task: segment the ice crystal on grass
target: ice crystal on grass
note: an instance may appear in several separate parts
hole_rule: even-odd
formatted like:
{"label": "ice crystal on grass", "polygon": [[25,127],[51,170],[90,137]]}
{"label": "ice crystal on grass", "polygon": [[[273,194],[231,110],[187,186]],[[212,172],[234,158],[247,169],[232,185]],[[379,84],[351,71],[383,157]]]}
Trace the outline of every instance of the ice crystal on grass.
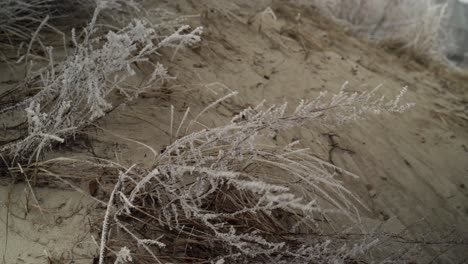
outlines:
{"label": "ice crystal on grass", "polygon": [[132,262],[132,258],[130,253],[131,253],[129,249],[126,247],[122,247],[118,253],[117,254],[116,259],[114,263],[115,264],[123,264],[127,263]]}
{"label": "ice crystal on grass", "polygon": [[19,154],[20,150],[31,149],[32,153],[30,160],[34,158],[37,159],[43,148],[48,146],[52,142],[64,143],[64,139],[62,136],[75,130],[76,128],[69,123],[63,117],[65,112],[69,110],[71,106],[70,101],[63,101],[62,104],[58,106],[56,117],[51,117],[49,114],[41,112],[40,104],[36,101],[32,101],[26,110],[28,126],[28,136],[16,145],[17,150],[16,154]]}

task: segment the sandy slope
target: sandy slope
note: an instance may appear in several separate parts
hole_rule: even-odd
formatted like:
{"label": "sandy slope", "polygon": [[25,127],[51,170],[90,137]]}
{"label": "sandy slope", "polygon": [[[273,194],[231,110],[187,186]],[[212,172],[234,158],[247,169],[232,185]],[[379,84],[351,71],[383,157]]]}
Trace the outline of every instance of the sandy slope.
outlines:
{"label": "sandy slope", "polygon": [[[65,261],[75,260],[73,263],[92,263],[96,251],[96,247],[91,238],[91,234],[95,229],[93,216],[101,212],[96,209],[95,202],[88,197],[79,193],[65,190],[46,188],[35,188],[35,194],[31,193],[25,183],[8,186],[0,186],[0,222],[2,226],[0,230],[2,256],[4,263],[70,263]],[[5,229],[8,224],[8,230]]]}
{"label": "sandy slope", "polygon": [[[200,15],[191,19],[190,23],[205,26],[204,41],[190,50],[180,52],[174,61],[163,59],[177,79],[167,84],[164,90],[148,91],[140,98],[118,108],[98,122],[98,127],[86,129],[87,135],[52,155],[69,155],[84,154],[113,159],[128,165],[150,159],[152,153],[140,145],[118,137],[141,141],[159,151],[170,142],[170,104],[175,106],[174,124],[178,124],[186,108],[192,108],[192,119],[200,109],[231,90],[239,91],[239,95],[219,105],[201,119],[204,125],[211,126],[225,122],[240,109],[257,103],[264,99],[271,104],[287,101],[294,104],[303,98],[312,98],[322,91],[337,92],[346,80],[351,91],[365,91],[383,83],[379,93],[396,96],[404,85],[410,89],[404,100],[416,103],[414,108],[401,115],[380,115],[340,127],[303,127],[278,135],[278,142],[287,142],[299,138],[304,146],[312,148],[319,156],[362,177],[357,181],[343,178],[349,188],[358,194],[369,209],[362,209],[361,214],[370,227],[384,223],[385,229],[397,232],[407,228],[409,234],[420,240],[424,234],[433,233],[425,239],[439,240],[441,234],[453,231],[457,238],[468,240],[468,78],[450,75],[442,71],[431,70],[415,61],[397,57],[376,46],[351,37],[310,8],[299,7],[279,1],[218,0],[204,1],[179,0],[168,3],[166,7],[181,14]],[[76,254],[61,238],[53,243],[36,243],[32,237],[16,236],[10,231],[8,263],[15,263],[15,258],[23,251],[35,256],[23,263],[42,263],[32,261],[43,254],[41,250],[55,248],[57,252]],[[425,250],[420,263],[463,263],[468,260],[467,246],[424,245],[419,250]],[[83,202],[82,210],[58,226],[49,222],[48,228],[71,241],[83,234],[74,221],[84,225],[84,210],[90,202]],[[39,188],[37,196],[48,197],[40,202],[44,208],[60,207],[60,213],[67,214],[72,210],[56,204],[66,192]],[[35,215],[25,221],[15,220],[17,227],[33,229],[33,218],[39,218],[37,209],[31,208]],[[19,250],[14,241],[31,242],[31,250]],[[68,192],[69,203],[78,204],[81,196]],[[264,11],[269,5],[275,13],[276,20]],[[90,245],[92,240],[88,234],[83,243]],[[0,191],[3,201],[6,190],[3,186]],[[57,248],[54,243],[59,243],[64,249]],[[86,246],[83,251],[94,250]]]}

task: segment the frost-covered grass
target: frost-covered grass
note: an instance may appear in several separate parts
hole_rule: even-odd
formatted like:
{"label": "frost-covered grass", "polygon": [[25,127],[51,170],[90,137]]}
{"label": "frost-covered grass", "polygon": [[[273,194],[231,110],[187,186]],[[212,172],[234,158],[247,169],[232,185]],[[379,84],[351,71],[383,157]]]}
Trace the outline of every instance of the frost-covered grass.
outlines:
{"label": "frost-covered grass", "polygon": [[443,53],[445,47],[444,42],[448,40],[444,34],[446,31],[444,25],[447,15],[447,4],[440,1],[430,0],[397,0],[393,1],[383,0],[303,0],[299,2],[313,4],[326,14],[331,17],[346,24],[350,29],[359,34],[378,41],[398,43],[399,49],[413,52],[427,56],[434,59],[442,59]]}
{"label": "frost-covered grass", "polygon": [[[14,157],[28,157],[29,162],[38,159],[43,150],[54,142],[63,142],[65,137],[72,135],[81,128],[103,116],[113,106],[107,99],[113,90],[117,90],[128,99],[134,98],[143,90],[159,81],[171,78],[164,66],[148,58],[162,48],[167,47],[178,49],[194,44],[200,40],[201,28],[190,30],[188,26],[182,26],[168,35],[161,34],[161,28],[154,26],[143,20],[135,20],[122,29],[115,31],[110,31],[104,35],[98,34],[96,22],[100,9],[98,8],[89,24],[78,37],[76,31],[72,30],[71,39],[73,46],[63,61],[55,61],[52,47],[46,48],[48,66],[30,70],[23,86],[31,87],[39,91],[34,95],[23,100],[14,105],[0,109],[0,114],[4,114],[21,108],[25,109],[28,127],[27,136],[18,141],[3,147],[3,151],[10,151]],[[128,85],[125,80],[136,74],[138,63],[148,64],[153,70],[138,87]],[[33,62],[28,53],[21,57],[18,61],[24,60],[29,64]]]}
{"label": "frost-covered grass", "polygon": [[[121,169],[107,206],[100,246],[100,263],[106,263],[105,259],[116,257],[105,253],[108,240],[112,240],[115,253],[122,247],[128,247],[127,255],[142,262],[160,263],[189,262],[195,260],[201,263],[342,263],[363,258],[369,249],[379,241],[371,237],[347,240],[334,239],[326,234],[326,227],[335,215],[348,220],[350,227],[356,226],[360,219],[357,208],[362,204],[343,184],[339,178],[356,176],[314,156],[310,149],[299,148],[299,141],[283,146],[265,143],[276,134],[293,127],[310,124],[323,125],[335,125],[361,118],[366,115],[387,112],[401,112],[412,105],[398,103],[405,90],[393,100],[386,101],[376,95],[376,90],[367,93],[351,94],[344,91],[330,97],[324,93],[311,101],[303,101],[293,110],[288,110],[287,104],[267,107],[263,103],[253,108],[245,109],[224,126],[204,129],[179,137],[161,153],[151,149],[154,154],[154,161],[150,168],[136,165]],[[186,113],[175,131],[187,131],[196,120],[186,122]]]}

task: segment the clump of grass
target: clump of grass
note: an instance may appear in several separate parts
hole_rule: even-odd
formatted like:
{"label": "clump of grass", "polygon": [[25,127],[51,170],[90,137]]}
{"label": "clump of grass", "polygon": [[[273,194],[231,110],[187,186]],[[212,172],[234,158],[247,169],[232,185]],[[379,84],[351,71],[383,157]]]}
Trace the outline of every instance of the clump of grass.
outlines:
{"label": "clump of grass", "polygon": [[[400,98],[404,92],[394,100],[387,101],[375,96],[375,90],[368,93],[350,94],[344,91],[328,98],[325,93],[312,101],[304,101],[292,111],[288,111],[287,105],[266,107],[263,103],[254,108],[245,109],[224,126],[199,130],[181,137],[168,146],[159,154],[153,149],[154,161],[151,167],[134,166],[121,170],[109,200],[103,224],[100,248],[100,264],[113,257],[105,253],[108,246],[117,251],[125,245],[130,251],[133,259],[141,263],[193,262],[202,263],[340,263],[344,261],[360,259],[377,241],[371,238],[344,241],[325,235],[334,216],[345,217],[352,226],[359,222],[358,206],[364,206],[342,183],[339,177],[354,175],[316,157],[307,149],[298,148],[298,141],[282,146],[268,144],[268,139],[283,130],[312,123],[317,125],[338,124],[357,119],[367,114],[386,112],[401,112],[412,105],[399,105]],[[176,131],[186,130],[196,123],[196,118],[186,125],[183,120]]]}
{"label": "clump of grass", "polygon": [[[7,114],[18,109],[25,109],[28,128],[27,135],[2,147],[2,151],[9,151],[13,156],[22,158],[27,157],[29,162],[38,160],[43,150],[55,142],[62,143],[65,137],[72,135],[78,130],[99,118],[113,107],[108,98],[112,91],[117,90],[127,98],[132,99],[148,87],[164,80],[172,78],[162,64],[150,60],[151,56],[157,54],[158,50],[167,47],[178,49],[188,46],[199,41],[202,27],[191,30],[189,26],[182,26],[174,31],[167,35],[161,34],[161,30],[143,20],[134,20],[122,29],[115,31],[110,31],[104,35],[98,34],[96,23],[100,8],[98,8],[88,26],[83,30],[81,40],[76,35],[75,30],[71,30],[73,48],[63,61],[54,61],[53,48],[46,48],[48,63],[45,67],[33,68],[29,70],[28,75],[22,86],[31,88],[37,91],[34,95],[12,105],[0,109],[0,114]],[[131,86],[126,83],[127,79],[137,74],[139,64],[147,64],[152,68],[152,72],[147,73],[138,87]],[[20,60],[30,61],[27,53]]]}
{"label": "clump of grass", "polygon": [[60,20],[64,21],[66,19],[71,27],[83,19],[89,19],[92,15],[93,10],[96,8],[96,2],[91,0],[66,0],[62,1],[52,0],[33,0],[29,1],[11,0],[0,1],[0,42],[12,45],[22,41],[26,41],[30,40],[36,30],[46,18],[50,26],[58,26],[56,22]]}

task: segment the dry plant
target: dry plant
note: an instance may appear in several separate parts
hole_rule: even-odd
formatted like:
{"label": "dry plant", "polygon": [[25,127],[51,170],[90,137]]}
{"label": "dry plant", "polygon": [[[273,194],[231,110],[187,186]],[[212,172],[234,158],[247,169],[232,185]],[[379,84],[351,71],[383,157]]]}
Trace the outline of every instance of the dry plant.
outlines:
{"label": "dry plant", "polygon": [[[109,31],[106,35],[97,34],[98,28],[95,23],[101,8],[97,8],[91,21],[81,34],[81,38],[72,30],[73,51],[62,61],[55,61],[52,47],[46,48],[48,63],[45,67],[35,68],[27,53],[19,60],[26,60],[31,65],[26,80],[21,85],[37,91],[34,95],[10,106],[0,109],[0,114],[7,114],[17,109],[25,109],[28,126],[28,132],[26,136],[18,141],[12,142],[2,147],[1,151],[9,151],[15,157],[28,157],[28,161],[38,160],[43,150],[55,142],[63,142],[65,137],[73,134],[79,129],[101,117],[112,107],[108,98],[112,91],[117,90],[128,99],[133,98],[146,88],[155,85],[155,82],[172,78],[167,72],[166,68],[158,62],[152,62],[149,57],[165,47],[179,49],[193,44],[200,41],[201,27],[191,30],[189,26],[182,26],[167,35],[161,35],[161,29],[148,23],[143,20],[135,20],[125,27],[117,31]],[[152,68],[152,72],[145,76],[138,87],[128,85],[125,81],[137,74],[138,64],[147,64]]]}
{"label": "dry plant", "polygon": [[254,108],[245,109],[233,118],[230,123],[219,127],[202,129],[180,137],[180,131],[189,130],[196,124],[199,116],[190,122],[186,122],[186,113],[176,131],[176,140],[159,153],[152,149],[154,160],[152,167],[132,166],[121,170],[108,202],[101,235],[99,263],[106,263],[115,258],[117,263],[122,263],[120,253],[114,256],[105,252],[116,252],[124,247],[125,256],[139,263],[349,263],[365,257],[365,253],[378,241],[371,237],[344,240],[325,235],[334,216],[345,217],[350,226],[356,226],[359,221],[358,207],[363,206],[353,194],[343,186],[342,177],[354,175],[316,157],[307,149],[299,148],[297,141],[284,146],[267,144],[274,135],[285,129],[309,124],[324,125],[334,125],[360,118],[367,114],[386,112],[401,112],[412,105],[398,103],[405,90],[393,100],[386,101],[383,97],[376,97],[376,91],[350,94],[344,90],[330,97],[323,93],[313,101],[303,101],[292,111],[288,111],[287,105],[266,107],[263,103]]}

